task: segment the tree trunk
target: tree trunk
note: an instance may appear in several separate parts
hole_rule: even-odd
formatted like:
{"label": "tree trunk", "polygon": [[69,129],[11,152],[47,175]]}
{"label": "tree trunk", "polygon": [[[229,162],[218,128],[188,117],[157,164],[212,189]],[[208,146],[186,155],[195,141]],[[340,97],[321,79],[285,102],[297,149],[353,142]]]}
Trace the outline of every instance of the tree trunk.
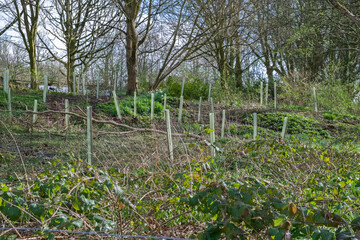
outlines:
{"label": "tree trunk", "polygon": [[127,66],[128,76],[127,95],[132,95],[133,93],[138,91],[137,65],[138,61],[138,37],[135,26],[135,19],[127,19],[127,27],[126,32],[127,30],[126,41],[126,56]]}
{"label": "tree trunk", "polygon": [[30,48],[29,55],[30,63],[30,67],[31,85],[30,83],[31,89],[39,90],[39,83],[37,70],[36,53],[36,49],[35,45],[31,47]]}

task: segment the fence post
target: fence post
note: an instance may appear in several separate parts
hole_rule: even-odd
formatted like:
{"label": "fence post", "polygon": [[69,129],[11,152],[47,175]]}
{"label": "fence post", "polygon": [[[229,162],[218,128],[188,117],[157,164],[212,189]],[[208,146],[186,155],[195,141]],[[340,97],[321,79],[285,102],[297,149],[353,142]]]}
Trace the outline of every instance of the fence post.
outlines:
{"label": "fence post", "polygon": [[316,89],[317,88],[313,87],[313,91],[314,101],[314,106],[315,112],[318,112],[318,103],[317,98]]}
{"label": "fence post", "polygon": [[256,140],[257,134],[258,130],[257,132],[257,113],[254,113],[253,116],[253,140]]}
{"label": "fence post", "polygon": [[36,114],[38,110],[38,101],[36,100],[34,100],[34,109],[33,120],[33,124],[35,124],[37,120],[37,114]]}
{"label": "fence post", "polygon": [[277,84],[275,80],[274,85],[274,109],[277,109]]}
{"label": "fence post", "polygon": [[154,116],[154,93],[151,93],[151,120],[153,120]]}
{"label": "fence post", "polygon": [[169,153],[171,161],[173,161],[174,160],[173,151],[172,134],[171,131],[170,112],[167,108],[165,111],[166,118],[167,134],[168,145]]}
{"label": "fence post", "polygon": [[[69,126],[69,114],[65,114],[65,124],[66,130]],[[67,99],[65,99],[65,112],[68,113],[69,111],[69,100]]]}
{"label": "fence post", "polygon": [[44,77],[44,83],[43,96],[43,100],[44,104],[46,102],[48,87],[48,78],[46,74]]}
{"label": "fence post", "polygon": [[113,91],[114,104],[116,109],[117,115],[120,120],[122,119],[120,108],[118,102],[117,96],[115,91]]}
{"label": "fence post", "polygon": [[178,117],[178,122],[181,123],[182,123],[182,116],[183,102],[183,96],[180,96],[180,103]]}
{"label": "fence post", "polygon": [[262,107],[263,103],[263,83],[261,80],[260,85],[260,104]]}
{"label": "fence post", "polygon": [[281,138],[284,139],[287,129],[288,119],[288,117],[285,117],[283,124],[283,126],[281,134]]}
{"label": "fence post", "polygon": [[210,113],[209,115],[210,121],[210,135],[211,151],[211,157],[214,158],[216,154],[216,150],[214,146],[215,142],[215,128],[214,113]]}
{"label": "fence post", "polygon": [[221,138],[224,138],[225,124],[225,120],[226,116],[225,111],[224,109],[222,112],[222,121],[221,134]]}
{"label": "fence post", "polygon": [[201,112],[202,102],[202,98],[201,96],[199,102],[198,117],[198,123],[200,123],[201,119]]}
{"label": "fence post", "polygon": [[12,117],[13,116],[12,113],[12,107],[11,100],[12,102],[11,95],[11,88],[6,89],[8,90],[8,95],[7,93],[8,97],[8,104],[9,116]]}
{"label": "fence post", "polygon": [[87,108],[87,151],[88,161],[88,165],[91,165],[92,163],[92,108],[93,107],[89,106]]}
{"label": "fence post", "polygon": [[75,70],[73,73],[73,95],[76,95],[76,79]]}
{"label": "fence post", "polygon": [[100,80],[98,75],[96,78],[96,99],[99,99],[99,82]]}
{"label": "fence post", "polygon": [[208,100],[208,102],[210,102],[211,94],[211,89],[212,91],[211,87],[212,89],[212,85],[210,82],[209,87]]}
{"label": "fence post", "polygon": [[137,100],[136,91],[134,91],[134,117],[138,116],[137,115]]}
{"label": "fence post", "polygon": [[265,104],[267,107],[268,103],[268,83],[266,83],[265,96]]}

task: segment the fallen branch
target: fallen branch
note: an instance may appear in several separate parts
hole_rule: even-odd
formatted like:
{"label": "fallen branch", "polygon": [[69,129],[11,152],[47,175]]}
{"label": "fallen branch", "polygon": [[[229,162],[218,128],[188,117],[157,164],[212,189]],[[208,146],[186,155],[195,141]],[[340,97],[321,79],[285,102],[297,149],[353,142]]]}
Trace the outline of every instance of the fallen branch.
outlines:
{"label": "fallen branch", "polygon": [[[111,132],[111,134],[119,134],[117,135],[131,134],[137,132],[147,132],[156,133],[160,134],[167,135],[167,132],[165,131],[155,129],[141,128],[137,128],[124,124],[113,121],[107,120],[100,120],[92,118],[93,123],[108,124],[113,125],[118,127],[122,127],[127,129],[131,131],[127,132],[121,132],[117,133],[115,132]],[[40,112],[28,111],[24,111],[26,112],[24,113],[41,115],[54,113],[61,114],[65,115],[66,114],[77,117],[83,119],[87,120],[87,117],[73,112],[57,111],[49,110],[45,110],[47,111]],[[201,140],[204,140],[201,136],[193,134],[183,134],[175,133],[171,136],[178,137],[189,137]],[[109,133],[103,132],[102,133],[97,135],[97,136],[106,134],[110,134]]]}

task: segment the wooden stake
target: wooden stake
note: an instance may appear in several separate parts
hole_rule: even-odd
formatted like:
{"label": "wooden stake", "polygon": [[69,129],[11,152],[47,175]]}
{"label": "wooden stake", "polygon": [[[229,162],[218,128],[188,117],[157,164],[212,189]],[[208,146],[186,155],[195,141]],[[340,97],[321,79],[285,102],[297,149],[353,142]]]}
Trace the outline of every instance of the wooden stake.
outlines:
{"label": "wooden stake", "polygon": [[167,109],[165,111],[166,119],[167,133],[167,137],[168,143],[169,155],[172,162],[174,160],[173,151],[172,135],[171,130],[170,113],[171,112]]}
{"label": "wooden stake", "polygon": [[274,109],[277,109],[277,84],[278,83],[274,82]]}
{"label": "wooden stake", "polygon": [[118,118],[121,120],[122,118],[120,108],[118,102],[117,96],[115,91],[113,91],[114,104],[116,109]]}
{"label": "wooden stake", "polygon": [[44,82],[43,97],[43,102],[45,103],[46,101],[48,89],[48,78],[46,74],[44,77]]}
{"label": "wooden stake", "polygon": [[263,103],[263,83],[261,80],[260,85],[260,104],[262,107]]}
{"label": "wooden stake", "polygon": [[183,102],[183,96],[180,96],[180,104],[179,108],[178,121],[180,123],[182,123],[182,116]]}
{"label": "wooden stake", "polygon": [[198,123],[200,123],[201,119],[201,114],[202,102],[202,98],[201,96],[199,101],[198,116]]}
{"label": "wooden stake", "polygon": [[134,93],[134,117],[138,116],[137,115],[137,101],[136,90]]}
{"label": "wooden stake", "polygon": [[253,116],[253,140],[256,140],[257,134],[258,130],[257,132],[257,113],[254,113]]}
{"label": "wooden stake", "polygon": [[92,108],[93,107],[89,106],[87,108],[87,151],[88,161],[88,165],[91,165],[92,163]]}
{"label": "wooden stake", "polygon": [[[67,114],[65,116],[65,126],[67,130],[69,126],[69,118],[70,116],[71,115]],[[67,99],[65,99],[65,112],[68,113],[69,111],[69,100]]]}
{"label": "wooden stake", "polygon": [[222,113],[222,119],[221,134],[221,138],[224,138],[225,125],[225,121],[226,117],[225,110],[223,110]]}
{"label": "wooden stake", "polygon": [[317,88],[313,87],[313,91],[314,101],[314,108],[315,112],[318,112],[318,103],[317,98],[316,89]]}
{"label": "wooden stake", "polygon": [[216,154],[216,150],[214,146],[215,142],[215,128],[214,113],[210,113],[209,115],[210,121],[210,135],[211,151],[211,157],[214,158]]}
{"label": "wooden stake", "polygon": [[[38,110],[38,101],[36,100],[34,100],[34,112],[37,112]],[[37,114],[35,114],[37,113],[33,114],[33,124],[35,124],[37,120]]]}
{"label": "wooden stake", "polygon": [[153,120],[154,116],[154,93],[151,93],[151,120]]}
{"label": "wooden stake", "polygon": [[286,130],[287,132],[288,117],[285,117],[283,124],[283,126],[281,134],[281,138],[284,139],[285,138]]}

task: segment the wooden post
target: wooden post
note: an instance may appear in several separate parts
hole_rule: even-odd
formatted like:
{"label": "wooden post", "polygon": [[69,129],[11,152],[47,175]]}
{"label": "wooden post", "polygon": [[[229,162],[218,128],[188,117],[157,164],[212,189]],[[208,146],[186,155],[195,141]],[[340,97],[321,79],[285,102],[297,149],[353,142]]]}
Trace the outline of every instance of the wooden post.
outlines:
{"label": "wooden post", "polygon": [[87,108],[87,151],[88,161],[88,165],[91,165],[92,163],[92,108],[93,107],[89,106]]}
{"label": "wooden post", "polygon": [[46,74],[44,77],[44,83],[43,96],[43,100],[44,104],[46,102],[48,87],[48,78]]}
{"label": "wooden post", "polygon": [[274,82],[274,109],[277,109],[277,84],[278,83]]}
{"label": "wooden post", "polygon": [[153,120],[154,116],[154,93],[151,93],[151,120]]}
{"label": "wooden post", "polygon": [[313,91],[314,101],[314,108],[315,112],[318,112],[318,103],[317,98],[316,89],[317,88],[313,87]]}
{"label": "wooden post", "polygon": [[182,123],[182,116],[183,102],[183,96],[180,96],[180,103],[178,117],[178,122],[181,123]]}
{"label": "wooden post", "polygon": [[265,103],[266,107],[268,104],[268,87],[269,87],[268,83],[266,83],[265,92]]}
{"label": "wooden post", "polygon": [[137,115],[137,101],[136,90],[134,93],[134,117],[138,116]]}
{"label": "wooden post", "polygon": [[86,89],[85,85],[86,86],[84,73],[82,76],[82,87],[83,95],[86,95],[86,90],[85,87]]}
{"label": "wooden post", "polygon": [[256,140],[257,134],[257,113],[254,113],[253,116],[253,140]]}
{"label": "wooden post", "polygon": [[[69,126],[69,119],[70,115],[69,114],[65,114],[65,124],[66,130]],[[65,112],[68,113],[69,111],[69,100],[67,99],[65,99]]]}
{"label": "wooden post", "polygon": [[75,70],[73,73],[73,95],[76,95],[76,79]]}
{"label": "wooden post", "polygon": [[118,102],[117,96],[115,91],[113,91],[114,104],[116,109],[117,115],[120,120],[122,119],[120,108]]}
{"label": "wooden post", "polygon": [[211,92],[212,88],[211,90],[212,86],[210,82],[209,87],[208,100],[210,103],[211,94]]}
{"label": "wooden post", "polygon": [[214,113],[214,106],[213,99],[211,96],[210,100],[211,104],[211,112]]}
{"label": "wooden post", "polygon": [[35,124],[37,120],[37,114],[36,114],[38,110],[38,101],[36,100],[34,100],[34,109],[33,120],[33,124]]}
{"label": "wooden post", "polygon": [[211,157],[214,158],[216,154],[216,150],[214,146],[215,142],[215,128],[214,113],[210,113],[209,115],[210,121],[210,130],[211,128],[210,135],[211,151]]}
{"label": "wooden post", "polygon": [[226,114],[224,109],[222,112],[222,119],[221,134],[221,138],[224,138],[225,124]]}
{"label": "wooden post", "polygon": [[202,98],[201,96],[199,101],[198,116],[198,123],[200,123],[201,119],[201,114],[202,102]]}
{"label": "wooden post", "polygon": [[181,96],[183,96],[184,91],[185,77],[184,77],[182,81],[182,87],[181,92]]}
{"label": "wooden post", "polygon": [[13,116],[12,111],[12,107],[11,100],[12,102],[11,95],[11,88],[8,88],[7,91],[8,91],[7,96],[8,94],[8,106],[9,116],[11,117]]}
{"label": "wooden post", "polygon": [[260,85],[260,104],[262,107],[263,103],[263,83],[261,80]]}
{"label": "wooden post", "polygon": [[99,82],[100,80],[98,75],[96,78],[96,99],[99,99]]}
{"label": "wooden post", "polygon": [[167,133],[167,137],[168,143],[169,155],[172,162],[174,160],[173,151],[172,135],[171,130],[170,113],[171,112],[167,109],[165,111],[166,119]]}
{"label": "wooden post", "polygon": [[283,124],[283,126],[281,134],[281,138],[284,139],[287,129],[288,119],[288,117],[285,117]]}

